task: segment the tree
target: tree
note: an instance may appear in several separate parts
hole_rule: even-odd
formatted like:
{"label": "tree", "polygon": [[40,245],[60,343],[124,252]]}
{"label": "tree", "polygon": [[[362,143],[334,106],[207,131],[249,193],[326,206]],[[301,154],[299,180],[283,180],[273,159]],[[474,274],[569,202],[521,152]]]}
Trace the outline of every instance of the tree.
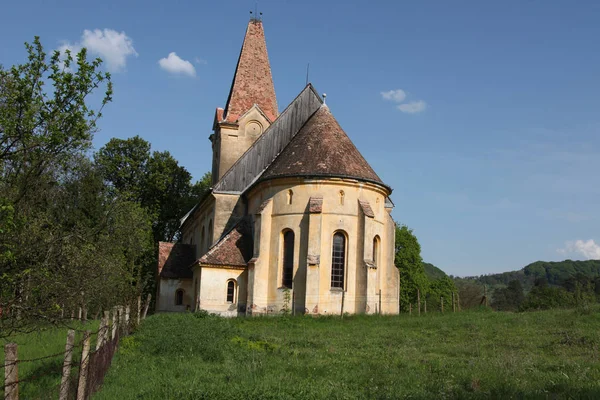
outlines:
{"label": "tree", "polygon": [[428,287],[428,281],[424,269],[421,256],[421,247],[413,231],[406,226],[396,223],[395,246],[395,265],[399,268],[401,289],[400,294],[400,305],[402,310],[407,310],[410,304],[415,302],[417,298],[417,290],[420,290],[421,295],[425,294]]}
{"label": "tree", "polygon": [[138,136],[127,139],[113,138],[95,154],[94,158],[108,185],[113,189],[113,193],[129,200],[137,202],[147,211],[152,220],[153,234],[155,242],[177,240],[179,233],[180,219],[199,199],[210,187],[210,173],[205,174],[201,180],[192,185],[190,173],[174,159],[168,151],[151,153],[151,144]]}
{"label": "tree", "polygon": [[[100,71],[101,59],[88,61],[86,49],[82,49],[74,58],[68,50],[64,56],[56,52],[48,59],[37,36],[32,44],[26,44],[29,61],[6,70],[0,69],[0,336],[39,329],[41,323],[60,323],[62,314],[80,307],[111,307],[140,292],[144,282],[142,271],[144,256],[153,245],[148,214],[138,204],[114,194],[105,184],[102,175],[86,156],[102,110],[112,97],[112,87],[109,74]],[[102,86],[106,90],[94,108],[90,97]]]}
{"label": "tree", "polygon": [[508,286],[505,288],[499,288],[494,291],[493,296],[492,307],[497,310],[502,311],[518,311],[525,298],[525,297],[521,283],[517,279],[509,282]]}

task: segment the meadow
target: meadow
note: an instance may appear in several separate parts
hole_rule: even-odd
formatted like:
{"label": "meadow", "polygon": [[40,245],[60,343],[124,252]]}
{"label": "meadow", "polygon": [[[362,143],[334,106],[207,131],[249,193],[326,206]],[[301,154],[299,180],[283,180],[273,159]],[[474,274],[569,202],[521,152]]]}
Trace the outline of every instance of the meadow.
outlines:
{"label": "meadow", "polygon": [[135,334],[123,339],[103,388],[93,399],[326,399],[457,398],[600,398],[600,309],[588,313],[566,310],[520,313],[480,311],[424,315],[321,317],[267,317],[227,319],[199,314],[162,314],[149,317]]}

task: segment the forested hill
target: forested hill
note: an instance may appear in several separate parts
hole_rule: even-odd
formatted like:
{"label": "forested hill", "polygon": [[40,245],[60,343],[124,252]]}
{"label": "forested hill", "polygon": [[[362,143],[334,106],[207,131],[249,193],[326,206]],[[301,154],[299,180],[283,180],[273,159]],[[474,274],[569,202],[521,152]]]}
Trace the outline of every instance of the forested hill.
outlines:
{"label": "forested hill", "polygon": [[484,275],[477,277],[470,277],[477,281],[492,286],[499,286],[508,285],[509,281],[519,280],[524,288],[528,288],[534,285],[536,279],[545,279],[549,285],[559,285],[571,277],[578,275],[583,275],[589,278],[600,276],[600,260],[575,261],[571,260],[566,260],[559,262],[555,262],[537,261],[526,266],[520,270],[488,275]]}
{"label": "forested hill", "polygon": [[434,280],[441,279],[447,276],[447,274],[443,271],[434,265],[429,263],[423,262],[423,265],[425,273],[430,280]]}

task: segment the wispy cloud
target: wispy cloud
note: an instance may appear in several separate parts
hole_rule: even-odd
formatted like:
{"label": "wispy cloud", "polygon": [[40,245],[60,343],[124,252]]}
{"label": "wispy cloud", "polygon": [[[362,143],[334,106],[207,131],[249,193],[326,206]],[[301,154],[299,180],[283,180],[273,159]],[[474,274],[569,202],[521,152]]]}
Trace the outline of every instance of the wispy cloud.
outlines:
{"label": "wispy cloud", "polygon": [[422,100],[417,100],[419,101],[411,101],[411,102],[398,105],[397,107],[401,112],[412,114],[422,112],[427,108],[427,104]]}
{"label": "wispy cloud", "polygon": [[570,241],[565,242],[565,248],[558,249],[557,252],[562,255],[575,254],[582,256],[587,259],[600,259],[600,245],[596,244],[594,240],[590,239],[586,241],[582,240]]}
{"label": "wispy cloud", "polygon": [[112,72],[117,72],[125,70],[128,56],[139,56],[133,45],[133,40],[124,32],[120,32],[110,29],[102,29],[89,30],[85,29],[80,41],[74,43],[66,42],[61,45],[58,49],[62,54],[68,49],[75,53],[85,47],[91,55],[99,56],[104,62],[108,70]]}
{"label": "wispy cloud", "polygon": [[382,95],[383,99],[392,101],[397,102],[403,102],[406,97],[406,93],[404,90],[400,89],[395,89],[397,90],[390,90],[385,92],[381,92],[381,97]]}
{"label": "wispy cloud", "polygon": [[405,103],[403,103],[407,97],[407,93],[401,89],[397,89],[393,90],[385,91],[380,92],[383,99],[387,101],[391,101],[397,103],[401,103],[396,106],[401,112],[406,113],[413,114],[423,112],[427,107],[426,101],[420,100],[412,101]]}
{"label": "wispy cloud", "polygon": [[196,77],[196,71],[192,63],[179,57],[175,52],[171,52],[166,58],[161,58],[158,62],[161,68],[166,71],[173,74],[178,74],[187,75],[192,77]]}

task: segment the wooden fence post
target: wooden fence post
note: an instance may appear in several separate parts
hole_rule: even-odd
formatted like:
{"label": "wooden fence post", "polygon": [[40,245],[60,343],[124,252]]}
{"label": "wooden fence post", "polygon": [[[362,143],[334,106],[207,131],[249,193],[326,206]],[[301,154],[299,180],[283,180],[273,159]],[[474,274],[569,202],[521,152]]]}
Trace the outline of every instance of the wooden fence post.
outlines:
{"label": "wooden fence post", "polygon": [[421,312],[421,306],[420,295],[420,291],[421,290],[417,289],[417,300],[418,312],[418,316],[420,316]]}
{"label": "wooden fence post", "polygon": [[456,312],[455,295],[454,291],[453,293],[452,291],[452,308],[453,312]]}
{"label": "wooden fence post", "polygon": [[78,320],[81,321],[82,319],[82,309],[81,305],[78,309]]}
{"label": "wooden fence post", "polygon": [[100,349],[104,343],[104,335],[105,331],[107,328],[107,320],[106,322],[104,315],[101,319],[98,331],[96,343],[96,351]]}
{"label": "wooden fence post", "polygon": [[17,343],[8,343],[4,346],[5,358],[4,364],[5,374],[5,379],[4,381],[5,389],[4,400],[18,400],[18,362]]}
{"label": "wooden fence post", "polygon": [[60,388],[59,400],[68,400],[69,397],[71,364],[74,344],[75,334],[74,330],[70,329],[68,331],[65,349],[64,361],[63,362],[62,376]]}
{"label": "wooden fence post", "polygon": [[409,315],[412,315],[412,303],[409,303]]}
{"label": "wooden fence post", "polygon": [[457,299],[457,307],[459,312],[461,311],[461,307],[460,302],[459,292],[456,293]]}
{"label": "wooden fence post", "polygon": [[113,307],[113,313],[112,328],[112,332],[111,339],[114,340],[117,334],[117,331],[119,322],[118,313],[118,309],[117,307]]}
{"label": "wooden fence post", "polygon": [[341,309],[340,314],[343,319],[344,310],[344,306],[345,292],[342,287],[342,292],[341,305]]}
{"label": "wooden fence post", "polygon": [[440,297],[441,305],[441,311],[443,314],[444,310],[444,301],[443,296]]}
{"label": "wooden fence post", "polygon": [[425,297],[424,302],[424,312],[426,315],[427,311],[427,301]]}
{"label": "wooden fence post", "polygon": [[89,368],[90,345],[91,339],[91,331],[87,330],[84,333],[84,338],[82,354],[80,363],[79,374],[79,378],[77,394],[77,400],[86,400],[87,377]]}
{"label": "wooden fence post", "polygon": [[147,314],[150,304],[152,296],[151,294],[148,294],[145,306],[144,305],[144,310],[142,315],[142,319],[145,319],[147,315]]}

